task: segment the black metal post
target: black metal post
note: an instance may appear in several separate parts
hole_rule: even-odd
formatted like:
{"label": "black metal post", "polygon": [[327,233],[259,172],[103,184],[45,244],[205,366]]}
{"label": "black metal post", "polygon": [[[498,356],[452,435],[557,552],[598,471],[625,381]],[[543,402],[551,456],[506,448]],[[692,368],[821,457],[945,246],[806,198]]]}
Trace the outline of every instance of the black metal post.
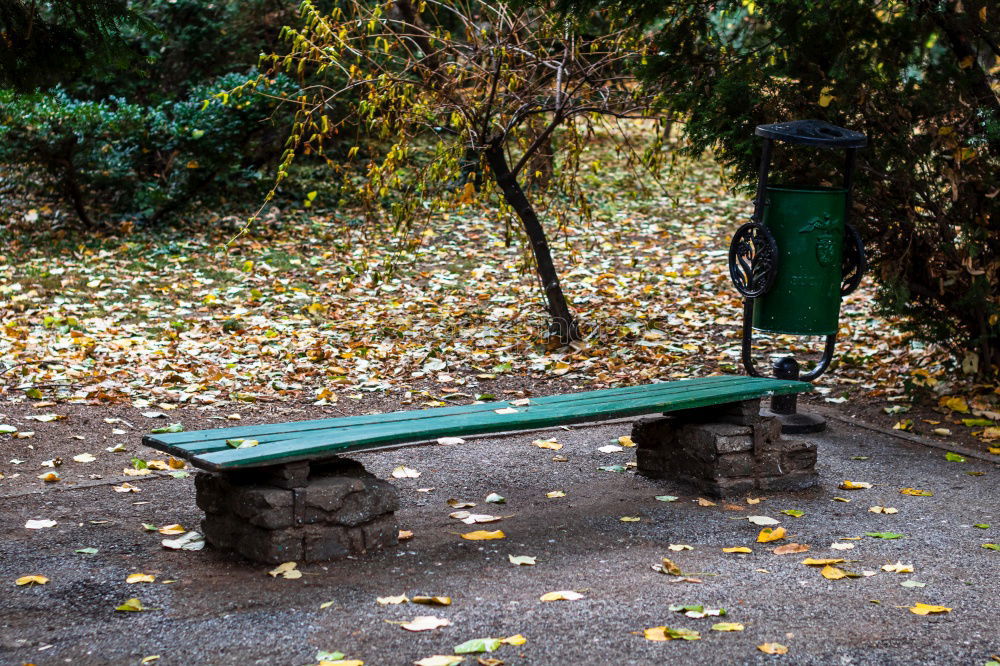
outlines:
{"label": "black metal post", "polygon": [[[770,410],[761,410],[764,415],[776,417],[782,425],[782,433],[798,434],[819,432],[826,429],[826,422],[824,418],[814,413],[797,413],[797,393],[792,395],[772,396]],[[776,360],[773,365],[774,377],[778,379],[793,380],[799,380],[800,367],[797,361],[790,355]]]}

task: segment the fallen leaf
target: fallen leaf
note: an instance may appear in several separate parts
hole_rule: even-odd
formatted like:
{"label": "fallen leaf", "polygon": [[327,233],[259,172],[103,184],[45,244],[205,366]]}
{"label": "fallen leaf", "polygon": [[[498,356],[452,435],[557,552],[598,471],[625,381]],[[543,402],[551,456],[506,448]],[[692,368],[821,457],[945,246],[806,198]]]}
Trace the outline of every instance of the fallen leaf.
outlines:
{"label": "fallen leaf", "polygon": [[440,618],[433,616],[417,616],[411,621],[401,624],[402,628],[408,631],[415,632],[434,630],[451,624],[451,621],[445,618]]}
{"label": "fallen leaf", "polygon": [[931,605],[917,602],[914,606],[908,608],[913,613],[919,615],[927,615],[933,613],[944,613],[951,612],[952,608],[936,605]]}
{"label": "fallen leaf", "polygon": [[758,526],[769,526],[778,525],[779,521],[773,518],[766,516],[750,516],[746,519],[751,523]]}
{"label": "fallen leaf", "polygon": [[442,655],[434,655],[414,662],[415,666],[455,666],[464,662],[465,658],[464,656]]}
{"label": "fallen leaf", "polygon": [[500,530],[493,531],[478,530],[460,535],[463,539],[475,541],[480,540],[492,540],[505,538],[504,532]]}
{"label": "fallen leaf", "polygon": [[490,503],[494,503],[501,504],[506,502],[504,497],[496,493],[492,493],[485,497],[484,501]]}
{"label": "fallen leaf", "polygon": [[630,516],[624,516],[619,519],[622,522],[638,522],[642,519],[640,517]]}
{"label": "fallen leaf", "polygon": [[617,439],[618,443],[622,446],[628,448],[635,447],[636,445],[630,436],[626,435],[627,436],[622,436]]}
{"label": "fallen leaf", "polygon": [[161,545],[165,548],[176,550],[197,551],[203,549],[205,544],[204,537],[199,533],[194,531],[190,531],[175,539],[166,539],[161,541]]}
{"label": "fallen leaf", "polygon": [[680,498],[676,496],[664,495],[659,496],[655,496],[656,500],[664,502],[674,502]]}
{"label": "fallen leaf", "polygon": [[730,547],[728,548],[722,548],[722,551],[728,553],[752,553],[751,549],[747,547]]}
{"label": "fallen leaf", "polygon": [[783,539],[786,535],[786,531],[783,527],[771,528],[768,527],[761,530],[756,540],[759,543],[765,543]]}
{"label": "fallen leaf", "polygon": [[47,577],[42,575],[27,575],[16,579],[15,583],[19,586],[42,585],[47,584],[51,580]]}
{"label": "fallen leaf", "polygon": [[696,501],[699,506],[708,507],[712,506],[716,506],[716,503],[711,501],[704,498],[699,497]]}
{"label": "fallen leaf", "polygon": [[59,482],[61,479],[58,473],[54,472],[50,472],[39,475],[36,477],[47,483],[52,483]]}
{"label": "fallen leaf", "polygon": [[376,602],[380,605],[396,605],[409,602],[409,598],[405,594],[396,596],[377,597]]}
{"label": "fallen leaf", "polygon": [[539,597],[539,601],[545,602],[549,602],[563,600],[569,601],[582,599],[585,596],[572,590],[561,590],[547,593]]}
{"label": "fallen leaf", "polygon": [[399,530],[397,538],[400,541],[404,541],[410,539],[414,536],[413,532],[409,530]]}
{"label": "fallen leaf", "polygon": [[126,579],[126,583],[130,584],[143,582],[150,583],[155,582],[155,576],[148,574],[138,573],[134,573],[129,575]]}
{"label": "fallen leaf", "polygon": [[667,546],[669,550],[677,552],[687,550],[693,550],[692,546],[684,544],[671,544]]}
{"label": "fallen leaf", "polygon": [[715,631],[725,632],[738,631],[742,631],[746,628],[742,623],[730,622],[721,622],[712,625],[711,629]]}
{"label": "fallen leaf", "polygon": [[559,450],[564,447],[554,439],[542,440],[541,439],[532,441],[532,445],[542,449],[553,450]]}
{"label": "fallen leaf", "polygon": [[851,502],[851,500],[846,498],[839,497],[835,497],[831,499],[833,500],[831,501],[837,501],[847,503]]}
{"label": "fallen leaf", "polygon": [[825,578],[831,580],[836,580],[844,578],[848,575],[846,571],[830,565],[825,565],[821,571],[821,575]]}
{"label": "fallen leaf", "polygon": [[687,629],[672,629],[665,626],[646,628],[643,633],[645,639],[652,641],[665,641],[681,639],[682,640],[700,640],[700,632]]}
{"label": "fallen leaf", "polygon": [[565,497],[566,493],[561,490],[550,491],[550,492],[546,493],[546,498],[558,498]]}
{"label": "fallen leaf", "polygon": [[40,422],[50,422],[67,418],[65,415],[60,415],[52,413],[45,413],[47,414],[34,415],[30,415],[25,417],[25,419],[30,420],[34,420]]}
{"label": "fallen leaf", "polygon": [[115,608],[115,611],[130,612],[139,612],[153,610],[143,605],[143,603],[137,598],[130,598]]}
{"label": "fallen leaf", "polygon": [[486,652],[491,652],[499,648],[503,643],[502,639],[492,638],[479,638],[466,641],[454,647],[453,650],[456,654],[474,654]]}
{"label": "fallen leaf", "polygon": [[799,510],[789,509],[791,510],[784,510],[780,513],[794,517],[801,517],[805,515],[803,511]]}
{"label": "fallen leaf", "polygon": [[464,444],[465,440],[460,437],[442,437],[437,439],[437,443],[440,445],[457,445]]}
{"label": "fallen leaf", "polygon": [[93,555],[97,553],[99,549],[92,547],[85,547],[74,550],[74,553],[78,554],[89,555]]}
{"label": "fallen leaf", "polygon": [[476,507],[476,503],[463,501],[453,498],[451,498],[447,500],[446,499],[446,503],[453,508],[460,509]]}
{"label": "fallen leaf", "polygon": [[926,583],[924,583],[912,580],[908,580],[900,583],[901,586],[909,588],[922,588],[926,586]]}
{"label": "fallen leaf", "polygon": [[851,543],[838,543],[840,542],[831,544],[830,548],[836,550],[847,550],[855,548],[855,544]]}
{"label": "fallen leaf", "polygon": [[127,482],[117,486],[112,486],[112,490],[116,492],[122,493],[129,492],[140,492],[141,489]]}
{"label": "fallen leaf", "polygon": [[601,466],[597,468],[600,471],[615,472],[620,473],[626,471],[626,465],[611,465],[609,466]]}
{"label": "fallen leaf", "polygon": [[842,489],[852,490],[861,489],[868,489],[872,488],[872,484],[867,482],[855,482],[848,480],[846,480],[841,483],[839,487]]}
{"label": "fallen leaf", "polygon": [[73,459],[74,461],[80,463],[89,463],[95,461],[96,457],[89,453],[85,453],[74,456]]}
{"label": "fallen leaf", "polygon": [[890,507],[873,506],[868,509],[869,512],[878,513],[889,514],[893,514],[898,513],[898,509]]}
{"label": "fallen leaf", "polygon": [[845,559],[831,558],[824,558],[820,559],[814,558],[807,558],[800,563],[809,566],[825,566],[845,562]]}
{"label": "fallen leaf", "polygon": [[536,564],[536,556],[515,556],[509,554],[508,558],[511,564],[522,566],[532,566]]}
{"label": "fallen leaf", "polygon": [[939,401],[939,405],[953,411],[964,413],[968,413],[969,407],[965,399],[959,396],[954,396],[950,397],[942,397]]}
{"label": "fallen leaf", "polygon": [[786,654],[789,648],[787,646],[777,643],[764,643],[757,646],[757,649],[767,654]]}
{"label": "fallen leaf", "polygon": [[602,453],[614,453],[621,452],[624,450],[622,447],[615,445],[608,445],[597,448],[597,450]]}
{"label": "fallen leaf", "polygon": [[517,409],[508,407],[494,410],[495,413],[505,415],[514,414],[519,413]]}
{"label": "fallen leaf", "polygon": [[883,539],[889,540],[900,538],[904,536],[903,534],[891,532],[869,532],[864,535],[874,538]]}
{"label": "fallen leaf", "polygon": [[48,519],[36,519],[26,521],[24,527],[28,529],[40,529],[52,527],[58,523],[56,521]]}
{"label": "fallen leaf", "polygon": [[394,468],[391,473],[392,477],[397,479],[412,478],[417,478],[422,474],[414,469],[402,465]]}
{"label": "fallen leaf", "polygon": [[660,565],[661,571],[668,574],[678,576],[682,575],[681,569],[677,566],[674,562],[667,558],[662,558]]}
{"label": "fallen leaf", "polygon": [[289,561],[281,564],[274,569],[267,572],[269,576],[274,577],[280,576],[286,579],[297,579],[302,577],[302,572],[297,569],[297,563],[293,561]]}
{"label": "fallen leaf", "polygon": [[933,492],[929,491],[912,488],[903,488],[899,490],[901,494],[913,496],[933,496]]}
{"label": "fallen leaf", "polygon": [[992,526],[990,524],[982,523],[978,524],[974,524],[973,527],[981,529],[988,529]]}
{"label": "fallen leaf", "polygon": [[165,535],[173,536],[185,533],[187,530],[182,525],[178,524],[170,524],[158,528],[158,533]]}
{"label": "fallen leaf", "polygon": [[788,544],[784,544],[775,548],[772,552],[778,555],[791,554],[807,552],[810,546],[796,543],[790,543]]}
{"label": "fallen leaf", "polygon": [[963,463],[966,462],[966,458],[956,453],[951,452],[947,452],[945,456],[947,461]]}
{"label": "fallen leaf", "polygon": [[746,503],[750,505],[755,505],[760,503],[764,498],[748,498],[750,497],[746,498]]}
{"label": "fallen leaf", "polygon": [[884,571],[898,573],[914,573],[913,564],[905,565],[900,560],[897,563],[884,565],[880,568]]}

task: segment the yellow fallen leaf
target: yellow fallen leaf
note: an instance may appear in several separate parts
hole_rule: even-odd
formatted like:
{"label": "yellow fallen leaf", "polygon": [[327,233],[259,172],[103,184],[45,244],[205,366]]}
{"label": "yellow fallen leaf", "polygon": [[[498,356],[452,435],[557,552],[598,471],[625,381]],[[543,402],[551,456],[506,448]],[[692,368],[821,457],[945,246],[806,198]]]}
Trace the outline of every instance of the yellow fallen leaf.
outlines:
{"label": "yellow fallen leaf", "polygon": [[626,435],[627,436],[622,436],[618,438],[618,443],[622,446],[628,448],[637,446],[634,442],[631,437]]}
{"label": "yellow fallen leaf", "polygon": [[782,527],[775,528],[763,528],[760,532],[757,538],[757,543],[765,543],[783,539],[786,535],[786,530]]}
{"label": "yellow fallen leaf", "polygon": [[777,555],[801,553],[809,550],[809,546],[807,545],[795,543],[789,543],[776,547],[772,552]]}
{"label": "yellow fallen leaf", "polygon": [[619,519],[622,522],[638,522],[642,519],[640,517],[630,516],[624,516]]}
{"label": "yellow fallen leaf", "polygon": [[32,585],[34,584],[43,585],[49,582],[49,578],[42,575],[28,575],[16,579],[15,583],[19,586]]}
{"label": "yellow fallen leaf", "polygon": [[874,513],[893,514],[898,513],[898,509],[890,507],[873,506],[868,509],[868,511]]}
{"label": "yellow fallen leaf", "polygon": [[939,401],[939,405],[956,412],[964,413],[968,413],[969,409],[968,404],[964,398],[959,396],[952,396],[950,397],[942,397]]}
{"label": "yellow fallen leaf", "polygon": [[902,563],[900,560],[897,563],[884,565],[881,567],[883,571],[899,573],[914,573],[914,569],[912,564],[907,565]]}
{"label": "yellow fallen leaf", "polygon": [[913,496],[933,496],[933,492],[914,488],[903,488],[899,490],[901,494]]}
{"label": "yellow fallen leaf", "polygon": [[857,489],[870,489],[872,486],[872,484],[867,482],[853,482],[849,480],[845,480],[839,487],[842,489],[854,490]]}
{"label": "yellow fallen leaf", "polygon": [[417,616],[412,620],[400,625],[403,629],[414,632],[427,631],[450,625],[450,620],[433,616]]}
{"label": "yellow fallen leaf", "polygon": [[559,490],[554,491],[547,492],[545,497],[552,498],[557,498],[566,497],[566,492]]}
{"label": "yellow fallen leaf", "polygon": [[395,605],[405,603],[409,601],[408,597],[404,594],[396,596],[377,597],[376,601],[380,605]]}
{"label": "yellow fallen leaf", "polygon": [[166,461],[162,460],[147,460],[147,468],[160,471],[167,471],[169,467]]}
{"label": "yellow fallen leaf", "polygon": [[525,637],[521,634],[517,634],[503,639],[501,642],[510,645],[517,646],[525,644],[527,641]]}
{"label": "yellow fallen leaf", "polygon": [[404,541],[409,539],[413,537],[414,533],[409,530],[399,530],[397,537],[399,541]]}
{"label": "yellow fallen leaf", "polygon": [[418,604],[428,605],[447,606],[451,605],[452,601],[450,597],[442,596],[414,596],[411,601]]}
{"label": "yellow fallen leaf", "polygon": [[988,452],[994,455],[1000,455],[1000,447],[988,447]]}
{"label": "yellow fallen leaf", "polygon": [[776,643],[765,643],[757,646],[757,649],[767,654],[786,654],[788,651],[788,647],[784,645]]}
{"label": "yellow fallen leaf", "polygon": [[742,631],[746,628],[742,623],[732,622],[720,622],[712,625],[711,629],[715,631],[725,632],[734,631]]}
{"label": "yellow fallen leaf", "polygon": [[665,573],[678,576],[682,575],[681,569],[671,560],[667,558],[662,558],[660,566],[663,573]]}
{"label": "yellow fallen leaf", "polygon": [[750,497],[746,498],[746,503],[751,505],[755,505],[760,503],[761,502],[763,498],[748,498]]}
{"label": "yellow fallen leaf", "polygon": [[504,532],[500,530],[493,531],[477,530],[472,532],[466,533],[460,535],[463,539],[476,541],[477,540],[492,540],[505,538]]}
{"label": "yellow fallen leaf", "polygon": [[160,534],[167,535],[178,535],[187,532],[186,528],[179,524],[170,524],[159,528],[158,531]]}
{"label": "yellow fallen leaf", "polygon": [[835,497],[834,496],[833,501],[837,501],[847,503],[851,502],[851,500],[846,498],[839,497]]}
{"label": "yellow fallen leaf", "polygon": [[142,489],[126,482],[118,486],[112,486],[112,489],[116,492],[122,493],[129,492],[140,492]]}
{"label": "yellow fallen leaf", "polygon": [[821,575],[825,578],[831,580],[838,580],[846,577],[847,573],[843,570],[827,564],[821,571]]}
{"label": "yellow fallen leaf", "polygon": [[687,629],[672,629],[665,626],[646,628],[643,633],[645,639],[652,641],[667,641],[680,639],[689,640],[700,640],[700,632]]}
{"label": "yellow fallen leaf", "polygon": [[712,502],[709,500],[699,497],[697,500],[698,505],[703,507],[716,506],[716,503]]}
{"label": "yellow fallen leaf", "polygon": [[274,569],[269,571],[268,574],[272,577],[276,577],[280,576],[287,579],[294,579],[301,578],[302,572],[297,569],[297,563],[293,561],[283,563]]}
{"label": "yellow fallen leaf", "polygon": [[38,478],[48,483],[53,483],[61,481],[59,474],[55,472],[49,472],[39,475],[38,474]]}
{"label": "yellow fallen leaf", "polygon": [[800,563],[809,566],[823,566],[845,562],[845,560],[841,558],[824,558],[820,559],[814,558],[807,558]]}
{"label": "yellow fallen leaf", "polygon": [[952,608],[942,606],[925,604],[917,602],[914,606],[908,608],[913,613],[919,615],[927,615],[931,613],[943,613],[950,612]]}
{"label": "yellow fallen leaf", "polygon": [[549,602],[561,600],[576,600],[584,598],[585,596],[572,590],[561,590],[547,593],[543,595],[538,599],[543,602]]}
{"label": "yellow fallen leaf", "polygon": [[169,468],[177,470],[186,468],[186,463],[173,457],[170,457],[167,462]]}
{"label": "yellow fallen leaf", "polygon": [[126,583],[130,584],[143,582],[150,583],[155,582],[155,576],[149,574],[139,573],[134,573],[129,575],[126,579]]}
{"label": "yellow fallen leaf", "polygon": [[751,553],[753,552],[750,548],[746,547],[731,547],[727,548],[722,548],[722,551],[728,553]]}
{"label": "yellow fallen leaf", "polygon": [[555,450],[559,450],[564,447],[554,439],[544,440],[535,440],[531,443],[535,446],[542,449]]}
{"label": "yellow fallen leaf", "polygon": [[831,102],[836,98],[834,95],[830,94],[833,89],[831,86],[826,86],[821,89],[818,101],[818,105],[821,107],[828,107]]}

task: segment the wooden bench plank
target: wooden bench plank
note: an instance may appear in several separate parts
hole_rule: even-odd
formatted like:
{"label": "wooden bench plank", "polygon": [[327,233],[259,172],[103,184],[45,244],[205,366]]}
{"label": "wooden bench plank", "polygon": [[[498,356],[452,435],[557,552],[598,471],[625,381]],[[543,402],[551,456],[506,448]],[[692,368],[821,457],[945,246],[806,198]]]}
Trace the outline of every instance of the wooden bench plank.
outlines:
{"label": "wooden bench plank", "polygon": [[[160,435],[155,438],[161,443],[188,454],[199,454],[230,449],[225,440],[239,438],[254,439],[263,444],[292,439],[310,438],[310,434],[319,433],[326,437],[335,432],[353,428],[366,428],[396,423],[404,433],[415,426],[419,428],[426,419],[494,412],[498,409],[511,407],[510,401],[496,402],[370,415],[257,426],[246,426]],[[624,399],[648,395],[658,395],[668,402],[673,397],[710,389],[716,386],[724,386],[731,390],[740,390],[744,385],[752,389],[759,386],[757,378],[720,376],[694,380],[681,380],[656,384],[531,398],[531,406],[556,408],[565,405],[601,404]]]}
{"label": "wooden bench plank", "polygon": [[[337,453],[391,444],[425,441],[441,437],[492,433],[695,408],[756,398],[771,394],[784,394],[812,390],[809,383],[739,376],[722,376],[615,389],[533,398],[528,406],[514,407],[508,401],[335,419],[263,426],[248,426],[201,431],[199,437],[185,439],[176,435],[196,435],[200,433],[177,433],[173,436],[150,435],[143,439],[147,445],[187,459],[197,466],[213,470],[238,469],[329,456]],[[225,439],[255,438],[262,443],[252,448],[234,449],[225,444]],[[517,414],[497,414],[495,409],[516,408]]]}

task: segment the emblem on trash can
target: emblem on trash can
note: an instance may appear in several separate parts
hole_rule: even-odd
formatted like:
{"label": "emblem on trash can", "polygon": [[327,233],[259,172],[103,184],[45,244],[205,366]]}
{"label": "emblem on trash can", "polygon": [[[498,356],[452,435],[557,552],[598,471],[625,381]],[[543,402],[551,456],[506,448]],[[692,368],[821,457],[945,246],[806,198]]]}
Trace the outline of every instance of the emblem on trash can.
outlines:
{"label": "emblem on trash can", "polygon": [[799,233],[817,232],[815,238],[815,252],[818,263],[824,267],[828,267],[838,262],[836,257],[838,242],[836,234],[838,227],[837,221],[832,219],[828,213],[821,218],[815,218],[801,229]]}

